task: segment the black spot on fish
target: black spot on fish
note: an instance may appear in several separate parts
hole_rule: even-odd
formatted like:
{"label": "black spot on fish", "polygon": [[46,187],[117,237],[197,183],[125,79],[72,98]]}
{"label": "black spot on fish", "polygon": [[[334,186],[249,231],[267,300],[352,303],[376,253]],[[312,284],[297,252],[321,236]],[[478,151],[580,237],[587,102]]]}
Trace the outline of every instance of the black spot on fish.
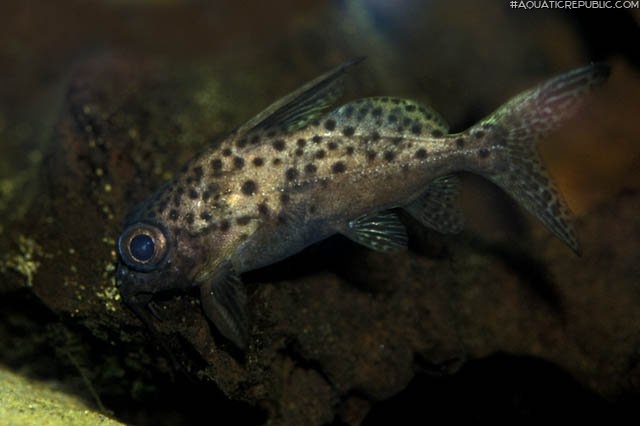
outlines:
{"label": "black spot on fish", "polygon": [[210,213],[206,212],[202,212],[200,215],[200,218],[208,222],[212,220],[212,215]]}
{"label": "black spot on fish", "polygon": [[325,151],[321,149],[321,150],[316,151],[315,156],[316,158],[321,159],[325,157]]}
{"label": "black spot on fish", "polygon": [[392,98],[391,101],[394,104],[398,104],[400,103],[400,99],[396,98]]}
{"label": "black spot on fish", "polygon": [[322,137],[318,135],[314,135],[312,138],[312,141],[315,143],[320,143],[322,141]]}
{"label": "black spot on fish", "polygon": [[364,119],[369,111],[369,109],[365,107],[359,109],[356,119],[359,121],[365,120]]}
{"label": "black spot on fish", "polygon": [[314,214],[317,212],[317,209],[315,205],[311,205],[310,207],[309,205],[309,213]]}
{"label": "black spot on fish", "polygon": [[258,144],[260,141],[260,137],[259,135],[255,135],[251,137],[250,143],[254,145]]}
{"label": "black spot on fish", "polygon": [[226,148],[222,151],[222,155],[226,157],[230,156],[232,154],[232,150],[230,148]]}
{"label": "black spot on fish", "polygon": [[244,148],[247,144],[247,140],[246,138],[242,138],[238,140],[236,144],[238,148]]}
{"label": "black spot on fish", "polygon": [[474,133],[475,138],[479,139],[483,138],[485,134],[484,131],[480,130],[479,130]]}
{"label": "black spot on fish", "polygon": [[316,172],[317,171],[317,167],[314,164],[310,163],[308,164],[306,164],[304,168],[305,173],[310,174],[312,174]]}
{"label": "black spot on fish", "polygon": [[373,161],[377,156],[377,153],[374,151],[367,151],[367,158],[369,161]]}
{"label": "black spot on fish", "polygon": [[390,114],[387,119],[390,124],[397,122],[397,116],[393,114]]}
{"label": "black spot on fish", "polygon": [[173,203],[175,207],[180,207],[181,203],[181,199],[182,195],[179,193],[175,193],[173,199]]}
{"label": "black spot on fish", "polygon": [[242,169],[244,166],[244,159],[241,157],[236,156],[233,160],[234,166],[237,169]]}
{"label": "black spot on fish", "polygon": [[423,148],[419,148],[415,153],[415,158],[420,159],[425,159],[427,156],[427,151]]}
{"label": "black spot on fish", "polygon": [[350,146],[346,148],[346,154],[350,156],[353,155],[354,151],[354,147]]}
{"label": "black spot on fish", "polygon": [[389,162],[393,161],[395,158],[395,153],[392,151],[385,151],[384,155],[384,159]]}
{"label": "black spot on fish", "polygon": [[338,161],[332,165],[332,169],[333,173],[342,173],[346,171],[346,166],[344,162],[340,161]]}
{"label": "black spot on fish", "polygon": [[285,141],[281,139],[279,139],[273,142],[273,148],[277,150],[278,151],[283,151],[285,148]]}
{"label": "black spot on fish", "polygon": [[202,179],[204,172],[203,173],[203,168],[200,166],[196,166],[193,170],[195,179],[198,181]]}
{"label": "black spot on fish", "polygon": [[243,183],[243,184],[241,188],[242,193],[248,196],[255,194],[257,187],[256,182],[252,180],[248,180]]}
{"label": "black spot on fish", "polygon": [[158,205],[158,211],[161,215],[164,212],[168,205],[168,201],[167,199],[163,199]]}
{"label": "black spot on fish", "polygon": [[245,226],[245,225],[249,224],[249,223],[251,219],[249,216],[241,216],[236,219],[236,223],[241,226]]}
{"label": "black spot on fish", "polygon": [[220,230],[224,232],[228,231],[230,227],[230,224],[228,220],[224,219],[220,222]]}
{"label": "black spot on fish", "polygon": [[332,131],[335,129],[336,124],[335,120],[331,119],[328,119],[324,124],[325,129]]}
{"label": "black spot on fish", "polygon": [[434,137],[441,137],[443,135],[442,131],[438,129],[434,129],[433,131],[432,129],[431,135]]}
{"label": "black spot on fish", "polygon": [[179,215],[177,210],[175,209],[171,209],[169,213],[169,219],[173,221],[175,221],[178,219]]}
{"label": "black spot on fish", "polygon": [[456,142],[456,146],[459,148],[463,148],[465,144],[465,140],[462,138],[457,138],[455,142]]}
{"label": "black spot on fish", "polygon": [[329,142],[327,146],[329,150],[333,150],[337,149],[338,145],[334,142],[333,141]]}
{"label": "black spot on fish", "polygon": [[272,164],[276,166],[280,165],[282,162],[283,161],[279,158],[275,158],[272,160]]}
{"label": "black spot on fish", "polygon": [[194,189],[190,189],[188,193],[189,197],[190,198],[195,200],[196,199],[199,197],[199,193]]}
{"label": "black spot on fish", "polygon": [[409,104],[405,105],[405,110],[408,112],[412,112],[416,110],[416,106],[412,104]]}
{"label": "black spot on fish", "polygon": [[347,137],[350,137],[354,135],[355,131],[354,127],[348,126],[342,130],[343,135]]}
{"label": "black spot on fish", "polygon": [[408,127],[412,122],[411,118],[405,117],[403,120],[403,126]]}
{"label": "black spot on fish", "polygon": [[194,223],[194,215],[192,213],[188,213],[185,215],[185,219],[188,224],[191,225]]}
{"label": "black spot on fish", "polygon": [[347,108],[346,106],[344,113],[346,118],[351,118],[352,115],[354,111],[354,107],[352,106],[348,106]]}
{"label": "black spot on fish", "polygon": [[415,135],[420,135],[422,131],[422,127],[420,124],[416,123],[415,122],[411,128],[411,132]]}
{"label": "black spot on fish", "polygon": [[283,205],[288,204],[290,200],[290,198],[289,194],[283,192],[283,193],[280,194],[280,200]]}
{"label": "black spot on fish", "polygon": [[254,166],[259,167],[263,166],[264,162],[264,160],[260,157],[255,157],[252,161],[254,165]]}
{"label": "black spot on fish", "polygon": [[276,134],[276,130],[272,130],[274,129],[267,131],[267,137],[271,138],[275,136]]}
{"label": "black spot on fish", "polygon": [[286,215],[284,212],[280,212],[277,217],[277,219],[278,223],[283,224],[285,224],[287,221]]}
{"label": "black spot on fish", "polygon": [[296,179],[297,178],[299,173],[297,169],[292,167],[288,169],[287,169],[285,173],[286,178],[288,181],[292,181]]}
{"label": "black spot on fish", "polygon": [[304,148],[306,145],[306,140],[302,138],[301,138],[297,140],[297,146],[300,148]]}
{"label": "black spot on fish", "polygon": [[265,217],[269,216],[270,209],[269,209],[268,205],[264,202],[258,205],[258,211],[260,215]]}
{"label": "black spot on fish", "polygon": [[398,146],[403,140],[403,137],[394,137],[391,141],[394,146]]}
{"label": "black spot on fish", "polygon": [[301,148],[297,148],[295,151],[295,155],[301,157],[299,156],[303,156],[304,152],[305,151]]}
{"label": "black spot on fish", "polygon": [[490,152],[489,150],[485,148],[482,148],[478,150],[478,156],[481,158],[486,158],[489,156]]}
{"label": "black spot on fish", "polygon": [[222,160],[218,158],[211,160],[211,166],[213,170],[214,174],[218,175],[219,174],[220,174],[222,170],[223,164]]}
{"label": "black spot on fish", "polygon": [[378,141],[380,139],[380,135],[377,131],[373,131],[370,136],[372,141]]}
{"label": "black spot on fish", "polygon": [[372,110],[372,116],[378,118],[382,115],[382,109],[381,107],[377,107]]}

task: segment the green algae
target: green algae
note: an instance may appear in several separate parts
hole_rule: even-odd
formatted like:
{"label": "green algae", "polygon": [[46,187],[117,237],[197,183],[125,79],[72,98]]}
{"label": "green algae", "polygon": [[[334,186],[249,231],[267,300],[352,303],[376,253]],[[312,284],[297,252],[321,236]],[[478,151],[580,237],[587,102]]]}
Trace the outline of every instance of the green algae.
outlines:
{"label": "green algae", "polygon": [[66,426],[73,425],[119,425],[120,423],[94,411],[77,398],[66,394],[57,389],[55,384],[38,382],[27,379],[0,367],[0,418],[3,424],[12,425],[32,425],[53,426],[62,425]]}
{"label": "green algae", "polygon": [[10,270],[16,272],[24,278],[24,285],[30,288],[33,284],[33,279],[41,264],[39,259],[45,256],[43,249],[36,241],[23,235],[19,235],[16,242],[17,249],[4,254],[0,261],[0,273],[4,273]]}

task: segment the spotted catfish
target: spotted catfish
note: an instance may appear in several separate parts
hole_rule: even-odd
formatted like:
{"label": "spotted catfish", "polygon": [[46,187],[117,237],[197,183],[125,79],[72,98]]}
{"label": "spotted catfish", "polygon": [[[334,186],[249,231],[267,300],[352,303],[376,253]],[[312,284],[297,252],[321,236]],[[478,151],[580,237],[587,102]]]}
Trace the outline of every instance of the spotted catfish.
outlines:
{"label": "spotted catfish", "polygon": [[479,174],[494,182],[545,224],[547,228],[577,253],[579,247],[570,224],[568,209],[540,162],[533,143],[566,119],[581,102],[583,95],[606,80],[610,71],[606,64],[595,64],[567,72],[513,98],[491,115],[462,133],[450,134],[443,118],[429,107],[413,101],[390,97],[363,98],[328,111],[331,104],[339,97],[345,72],[359,61],[352,61],[335,68],[276,102],[224,139],[196,156],[169,182],[130,214],[117,244],[121,259],[117,276],[124,301],[135,307],[149,302],[155,292],[199,285],[203,310],[221,333],[241,348],[247,344],[248,332],[245,291],[239,277],[243,273],[278,261],[338,232],[373,250],[388,252],[404,248],[408,242],[405,228],[392,209],[401,207],[426,226],[443,233],[456,233],[462,229],[462,217],[454,206],[458,185],[454,172],[465,171]]}

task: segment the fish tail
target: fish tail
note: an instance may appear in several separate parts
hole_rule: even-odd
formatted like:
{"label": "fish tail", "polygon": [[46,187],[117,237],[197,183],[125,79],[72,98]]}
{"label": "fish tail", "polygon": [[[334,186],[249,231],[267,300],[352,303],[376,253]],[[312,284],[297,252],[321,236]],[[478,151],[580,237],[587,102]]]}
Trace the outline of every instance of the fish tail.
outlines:
{"label": "fish tail", "polygon": [[553,233],[568,245],[576,254],[580,254],[580,248],[572,226],[569,209],[543,165],[537,152],[534,143],[559,125],[574,113],[581,103],[584,95],[603,83],[609,76],[609,65],[598,63],[567,72],[515,97],[487,118],[465,132],[471,146],[476,146],[476,171],[493,181],[536,217]]}

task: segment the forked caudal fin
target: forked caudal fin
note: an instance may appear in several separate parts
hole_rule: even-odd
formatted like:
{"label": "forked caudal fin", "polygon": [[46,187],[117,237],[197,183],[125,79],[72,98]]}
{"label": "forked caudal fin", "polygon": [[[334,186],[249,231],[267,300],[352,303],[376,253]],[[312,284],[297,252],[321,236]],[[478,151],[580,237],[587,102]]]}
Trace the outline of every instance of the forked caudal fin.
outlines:
{"label": "forked caudal fin", "polygon": [[537,140],[558,126],[576,111],[586,93],[605,82],[609,74],[609,66],[605,64],[595,64],[567,72],[515,97],[487,118],[470,129],[467,133],[473,138],[487,134],[483,138],[488,144],[484,150],[480,150],[480,157],[495,153],[494,161],[487,162],[488,168],[480,172],[505,190],[511,196],[544,223],[546,227],[578,254],[580,249],[570,222],[570,213],[562,197],[543,166],[534,145]]}

